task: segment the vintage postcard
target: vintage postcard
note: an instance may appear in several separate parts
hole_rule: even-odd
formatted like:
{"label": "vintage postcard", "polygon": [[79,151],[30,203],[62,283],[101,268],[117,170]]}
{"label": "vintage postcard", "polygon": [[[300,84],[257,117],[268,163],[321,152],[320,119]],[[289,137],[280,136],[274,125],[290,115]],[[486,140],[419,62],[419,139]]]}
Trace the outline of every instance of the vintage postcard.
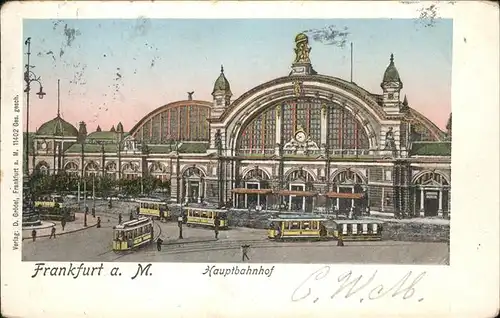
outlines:
{"label": "vintage postcard", "polygon": [[258,317],[266,313],[273,317],[332,316],[494,316],[498,311],[498,20],[498,7],[485,2],[334,2],[284,3],[230,2],[188,3],[78,2],[10,3],[2,8],[2,28],[12,30],[2,34],[2,164],[2,315],[9,317],[94,317],[121,316]]}

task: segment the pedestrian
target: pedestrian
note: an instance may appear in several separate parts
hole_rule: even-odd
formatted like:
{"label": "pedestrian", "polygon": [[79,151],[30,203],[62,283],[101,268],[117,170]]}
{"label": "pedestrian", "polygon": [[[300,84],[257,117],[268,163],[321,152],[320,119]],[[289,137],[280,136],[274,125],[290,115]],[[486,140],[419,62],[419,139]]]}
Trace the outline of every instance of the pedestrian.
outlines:
{"label": "pedestrian", "polygon": [[92,210],[92,215],[94,219],[96,216],[95,214],[96,210],[95,212],[95,207],[93,207]]}
{"label": "pedestrian", "polygon": [[66,223],[66,219],[64,216],[61,221],[62,231],[64,231]]}
{"label": "pedestrian", "polygon": [[131,211],[129,216],[129,220],[133,220],[134,219],[133,212]]}
{"label": "pedestrian", "polygon": [[85,209],[85,213],[88,214],[89,210],[88,205],[86,205]]}
{"label": "pedestrian", "polygon": [[247,254],[248,252],[249,247],[250,249],[250,245],[243,245],[241,246],[242,254],[242,261],[244,262],[246,257],[247,260],[250,260]]}
{"label": "pedestrian", "polygon": [[101,226],[101,221],[100,217],[97,217],[97,226],[95,227],[100,228]]}
{"label": "pedestrian", "polygon": [[220,220],[219,215],[216,215],[214,219],[214,225],[215,239],[218,240],[219,228],[220,224]]}
{"label": "pedestrian", "polygon": [[34,243],[36,241],[36,237],[37,233],[35,229],[33,229],[31,235],[32,235],[32,239]]}
{"label": "pedestrian", "polygon": [[51,233],[49,237],[50,240],[53,236],[54,240],[56,237],[56,230],[54,226],[51,228]]}
{"label": "pedestrian", "polygon": [[109,198],[108,205],[108,209],[111,209],[112,207],[112,202],[111,198]]}
{"label": "pedestrian", "polygon": [[179,235],[179,239],[183,239],[182,230],[183,218],[181,214],[178,218]]}
{"label": "pedestrian", "polygon": [[156,244],[157,242],[157,250],[160,251],[161,251],[161,248],[163,241],[161,238],[158,238]]}
{"label": "pedestrian", "polygon": [[121,224],[122,222],[122,216],[120,212],[118,215],[118,223]]}
{"label": "pedestrian", "polygon": [[337,246],[341,246],[340,247],[344,246],[344,243],[341,235],[339,235],[338,238],[337,242]]}

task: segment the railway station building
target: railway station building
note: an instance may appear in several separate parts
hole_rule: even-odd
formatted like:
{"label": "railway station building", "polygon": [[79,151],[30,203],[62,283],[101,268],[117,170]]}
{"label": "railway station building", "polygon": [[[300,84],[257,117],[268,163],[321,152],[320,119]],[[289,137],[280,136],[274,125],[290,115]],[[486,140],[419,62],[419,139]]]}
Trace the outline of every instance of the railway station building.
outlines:
{"label": "railway station building", "polygon": [[179,204],[184,202],[226,204],[245,209],[259,205],[267,208],[309,212],[342,211],[360,205],[373,211],[428,217],[449,217],[451,197],[451,113],[446,132],[441,130],[423,115],[412,108],[406,96],[399,96],[404,84],[396,67],[395,56],[388,54],[388,64],[381,77],[380,92],[369,92],[355,83],[321,73],[315,70],[311,61],[308,36],[301,33],[295,37],[295,53],[291,52],[292,61],[290,73],[257,86],[238,97],[233,96],[230,83],[222,66],[213,86],[212,101],[195,100],[189,95],[187,100],[171,102],[152,111],[126,131],[120,122],[106,131],[99,128],[94,132],[88,132],[83,121],[76,128],[58,115],[39,127],[33,137],[33,150],[30,156],[30,170],[52,174],[61,171],[77,175],[107,175],[116,179],[142,177],[148,175],[171,181],[171,200]]}

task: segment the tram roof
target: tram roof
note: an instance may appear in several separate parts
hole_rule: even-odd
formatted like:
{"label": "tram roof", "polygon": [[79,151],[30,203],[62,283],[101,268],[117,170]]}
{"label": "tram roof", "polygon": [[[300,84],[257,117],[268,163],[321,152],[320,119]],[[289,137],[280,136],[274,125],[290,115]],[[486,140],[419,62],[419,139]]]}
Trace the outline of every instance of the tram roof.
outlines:
{"label": "tram roof", "polygon": [[189,207],[182,207],[183,210],[188,210],[205,211],[210,212],[225,213],[229,212],[229,210],[223,209],[211,208],[207,208],[191,207],[187,206]]}
{"label": "tram roof", "polygon": [[158,203],[168,203],[165,200],[158,198],[142,197],[144,198],[136,198],[135,201],[138,202]]}
{"label": "tram roof", "polygon": [[284,221],[288,220],[297,221],[325,221],[328,219],[324,217],[316,215],[278,215],[278,217],[271,218],[270,221]]}
{"label": "tram roof", "polygon": [[139,219],[127,221],[121,224],[116,226],[115,229],[123,229],[139,225],[150,222],[152,221],[149,218],[145,217],[140,217]]}
{"label": "tram roof", "polygon": [[343,220],[330,220],[333,222],[339,224],[381,224],[385,223],[384,221],[369,219],[360,219],[356,220],[347,219]]}

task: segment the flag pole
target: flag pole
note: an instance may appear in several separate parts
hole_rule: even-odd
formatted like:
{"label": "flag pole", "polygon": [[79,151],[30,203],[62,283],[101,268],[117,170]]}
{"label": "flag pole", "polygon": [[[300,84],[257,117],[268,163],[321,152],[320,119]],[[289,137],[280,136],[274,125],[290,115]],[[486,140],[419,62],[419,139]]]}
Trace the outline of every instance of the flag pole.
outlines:
{"label": "flag pole", "polygon": [[351,41],[350,46],[350,81],[353,82],[353,44]]}

